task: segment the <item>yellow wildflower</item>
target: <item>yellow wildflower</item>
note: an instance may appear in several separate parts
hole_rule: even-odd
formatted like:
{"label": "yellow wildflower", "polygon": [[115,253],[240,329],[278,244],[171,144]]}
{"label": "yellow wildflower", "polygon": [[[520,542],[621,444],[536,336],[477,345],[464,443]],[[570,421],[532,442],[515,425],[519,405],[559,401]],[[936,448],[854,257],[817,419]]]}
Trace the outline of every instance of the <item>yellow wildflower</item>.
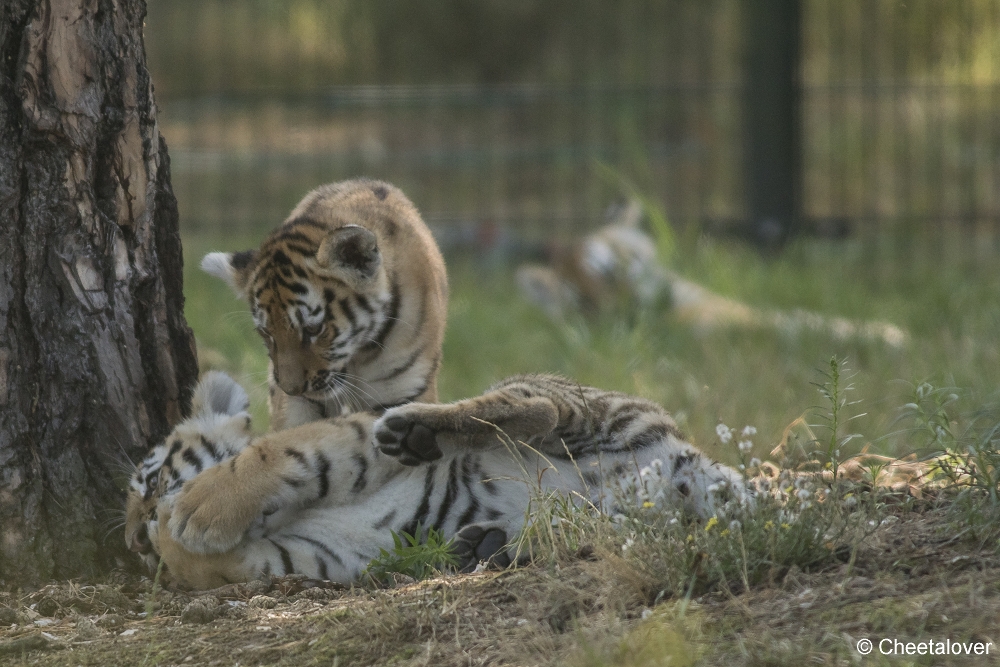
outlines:
{"label": "yellow wildflower", "polygon": [[642,508],[647,509],[655,507],[655,503],[654,503],[650,501],[646,501],[642,503]]}
{"label": "yellow wildflower", "polygon": [[712,516],[708,521],[705,527],[706,532],[711,530],[714,526],[718,524],[718,520],[716,516]]}

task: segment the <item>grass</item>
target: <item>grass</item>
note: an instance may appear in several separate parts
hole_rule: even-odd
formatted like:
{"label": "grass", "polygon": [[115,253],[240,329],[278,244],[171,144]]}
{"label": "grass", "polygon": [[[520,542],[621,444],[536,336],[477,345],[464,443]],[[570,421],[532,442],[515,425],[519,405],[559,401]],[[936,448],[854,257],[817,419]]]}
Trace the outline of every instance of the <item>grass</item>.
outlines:
{"label": "grass", "polygon": [[[888,320],[910,332],[911,341],[901,350],[874,341],[838,340],[814,331],[792,336],[765,330],[731,330],[699,334],[672,320],[669,312],[643,313],[633,324],[612,320],[556,325],[518,296],[509,267],[486,267],[474,258],[449,258],[452,297],[440,384],[442,400],[454,400],[481,393],[490,383],[519,372],[558,372],[586,383],[645,396],[669,408],[696,444],[712,450],[716,423],[751,424],[758,428],[759,456],[779,441],[785,427],[823,399],[812,386],[833,356],[846,360],[855,373],[853,397],[865,415],[852,422],[850,430],[863,436],[849,444],[859,448],[869,442],[875,451],[906,454],[913,449],[906,433],[893,433],[900,406],[910,402],[913,387],[925,380],[965,388],[965,407],[988,403],[1000,386],[1000,347],[994,343],[1000,327],[1000,262],[977,261],[975,247],[951,247],[937,239],[916,240],[902,235],[895,239],[861,238],[842,242],[801,240],[778,258],[765,259],[746,247],[703,238],[682,240],[675,264],[681,273],[721,293],[760,306],[809,310],[852,318]],[[200,273],[196,264],[208,250],[239,250],[259,243],[259,238],[217,238],[186,236],[186,314],[201,346],[250,388],[258,428],[265,424],[266,357],[262,345],[253,332],[246,309],[220,281]]]}
{"label": "grass", "polygon": [[[286,579],[231,586],[204,593],[154,591],[152,581],[118,577],[91,586],[67,581],[28,593],[0,593],[0,610],[17,623],[0,629],[0,656],[6,665],[249,665],[572,665],[632,667],[651,665],[975,665],[996,664],[996,628],[1000,626],[1000,562],[995,553],[976,550],[966,541],[949,543],[941,538],[952,531],[944,510],[925,502],[915,509],[895,510],[864,540],[853,561],[808,571],[795,567],[745,590],[726,590],[650,600],[648,578],[634,567],[643,560],[604,550],[599,540],[591,553],[568,554],[547,566],[438,578],[381,589],[308,588],[309,582]],[[862,659],[852,648],[858,639],[887,637],[903,640],[995,641],[990,657],[916,656],[908,661],[877,656]],[[149,597],[155,596],[155,615],[141,614]],[[184,613],[195,606],[209,611],[199,615]]]}
{"label": "grass", "polygon": [[924,448],[942,453],[936,460],[936,472],[947,481],[956,492],[950,511],[961,533],[992,547],[1000,549],[1000,405],[996,404],[982,407],[971,414],[956,413],[954,406],[960,402],[960,391],[950,387],[939,388],[925,382],[915,388],[912,402],[903,407],[913,425],[914,438],[925,440]]}
{"label": "grass", "polygon": [[267,410],[267,352],[254,330],[247,305],[237,297],[225,283],[202,272],[199,267],[202,256],[213,250],[236,251],[259,245],[261,238],[252,239],[230,238],[224,240],[196,237],[183,239],[185,263],[184,273],[185,297],[185,316],[195,335],[198,346],[199,362],[202,371],[212,368],[227,371],[246,389],[251,400],[251,412],[257,429],[266,430],[268,425]]}
{"label": "grass", "polygon": [[[783,579],[790,570],[814,570],[853,560],[860,546],[886,518],[886,490],[863,482],[857,483],[835,476],[840,462],[840,451],[822,449],[809,453],[811,472],[801,466],[793,469],[790,458],[779,461],[782,468],[766,474],[759,459],[748,457],[756,431],[750,426],[738,432],[720,423],[716,430],[720,442],[736,450],[745,483],[754,485],[758,492],[752,504],[729,500],[704,522],[695,521],[663,501],[663,488],[671,482],[658,463],[653,463],[622,489],[616,504],[619,513],[612,517],[584,509],[558,496],[541,497],[535,504],[533,520],[520,538],[535,562],[562,563],[583,552],[598,552],[619,571],[630,571],[645,603],[652,606],[665,599],[683,600],[712,591],[742,592]],[[841,383],[843,365],[833,359],[829,378],[819,385],[829,405],[831,439],[837,443],[837,419],[850,420],[843,410],[850,406]]]}

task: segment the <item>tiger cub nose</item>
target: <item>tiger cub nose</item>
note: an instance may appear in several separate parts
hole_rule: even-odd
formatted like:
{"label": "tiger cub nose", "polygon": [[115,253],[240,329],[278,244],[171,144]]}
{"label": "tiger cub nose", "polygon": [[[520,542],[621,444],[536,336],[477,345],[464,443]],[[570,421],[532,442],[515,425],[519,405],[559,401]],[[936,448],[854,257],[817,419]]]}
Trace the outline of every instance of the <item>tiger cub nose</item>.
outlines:
{"label": "tiger cub nose", "polygon": [[143,523],[132,537],[130,548],[131,551],[139,553],[143,555],[150,553],[152,550],[152,545],[149,539],[147,528]]}
{"label": "tiger cub nose", "polygon": [[306,383],[295,384],[285,381],[276,380],[282,391],[290,396],[297,396],[305,392],[306,387]]}

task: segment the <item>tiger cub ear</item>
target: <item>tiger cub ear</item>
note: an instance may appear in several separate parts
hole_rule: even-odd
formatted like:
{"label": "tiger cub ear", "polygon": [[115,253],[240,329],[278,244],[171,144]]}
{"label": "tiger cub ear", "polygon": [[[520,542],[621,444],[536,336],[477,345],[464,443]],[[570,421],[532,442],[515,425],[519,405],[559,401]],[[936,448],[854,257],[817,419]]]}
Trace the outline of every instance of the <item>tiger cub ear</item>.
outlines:
{"label": "tiger cub ear", "polygon": [[213,252],[204,256],[201,263],[202,270],[209,274],[222,279],[231,287],[238,296],[246,297],[247,284],[253,264],[257,254],[253,249],[235,253]]}
{"label": "tiger cub ear", "polygon": [[232,416],[249,411],[250,404],[248,396],[243,388],[226,373],[219,371],[207,371],[202,377],[195,389],[192,399],[192,415],[208,416],[217,415]]}
{"label": "tiger cub ear", "polygon": [[382,261],[377,238],[372,231],[357,225],[347,225],[335,230],[320,243],[316,256],[318,264],[349,284],[361,287],[376,277]]}

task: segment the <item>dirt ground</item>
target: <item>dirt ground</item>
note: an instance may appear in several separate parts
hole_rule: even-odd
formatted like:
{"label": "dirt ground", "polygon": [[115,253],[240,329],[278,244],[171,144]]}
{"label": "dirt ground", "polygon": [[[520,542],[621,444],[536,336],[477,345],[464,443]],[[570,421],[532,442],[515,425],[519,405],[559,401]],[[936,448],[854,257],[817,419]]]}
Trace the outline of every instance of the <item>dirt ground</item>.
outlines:
{"label": "dirt ground", "polygon": [[[390,589],[347,588],[294,577],[229,586],[208,592],[180,592],[155,587],[150,579],[115,573],[104,582],[58,582],[34,591],[0,592],[0,665],[465,665],[1000,665],[1000,560],[995,552],[953,537],[941,509],[926,507],[892,516],[857,553],[856,559],[818,572],[788,571],[767,585],[741,592],[719,591],[689,600],[667,600],[651,606],[612,555],[584,551],[579,559],[559,566],[530,566],[499,572],[449,576],[420,582],[400,580]],[[913,655],[881,655],[884,639],[913,643]],[[865,638],[874,643],[871,655],[861,655],[855,647]],[[938,654],[949,640],[951,655]],[[975,642],[989,650],[976,656]]]}

